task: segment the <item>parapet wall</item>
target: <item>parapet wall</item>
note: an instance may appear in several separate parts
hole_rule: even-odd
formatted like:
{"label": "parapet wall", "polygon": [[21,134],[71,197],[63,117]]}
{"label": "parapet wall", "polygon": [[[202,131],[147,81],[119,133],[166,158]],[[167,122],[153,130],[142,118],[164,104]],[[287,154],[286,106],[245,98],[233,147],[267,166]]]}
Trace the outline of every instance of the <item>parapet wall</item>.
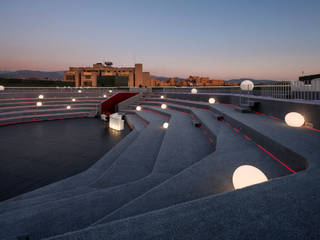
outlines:
{"label": "parapet wall", "polygon": [[205,101],[207,102],[210,97],[214,97],[218,102],[231,104],[240,105],[240,101],[247,99],[260,103],[253,109],[258,112],[278,118],[284,120],[285,115],[289,112],[298,112],[304,115],[307,124],[311,124],[310,126],[314,128],[320,129],[320,103],[311,102],[305,101],[300,101],[281,99],[277,99],[262,97],[254,97],[250,96],[246,97],[237,95],[225,94],[196,94],[174,93],[166,93],[165,95],[168,97],[196,101]]}

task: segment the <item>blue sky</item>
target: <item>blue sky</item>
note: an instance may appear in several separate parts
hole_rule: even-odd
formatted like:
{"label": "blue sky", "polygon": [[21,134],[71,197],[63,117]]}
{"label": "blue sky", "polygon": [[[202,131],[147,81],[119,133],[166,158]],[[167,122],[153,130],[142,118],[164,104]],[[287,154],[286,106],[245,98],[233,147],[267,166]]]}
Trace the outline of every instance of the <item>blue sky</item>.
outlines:
{"label": "blue sky", "polygon": [[110,60],[120,66],[130,66],[137,62],[144,63],[144,70],[156,75],[186,77],[190,75],[208,76],[217,79],[226,79],[244,77],[281,80],[296,80],[303,70],[307,74],[320,73],[320,0],[277,0],[233,0],[217,1],[197,0],[150,0],[146,1],[140,0],[93,0],[89,1],[59,0],[31,0],[27,1],[0,0],[0,70],[30,69],[35,70],[65,70],[70,66],[87,66],[99,61]]}

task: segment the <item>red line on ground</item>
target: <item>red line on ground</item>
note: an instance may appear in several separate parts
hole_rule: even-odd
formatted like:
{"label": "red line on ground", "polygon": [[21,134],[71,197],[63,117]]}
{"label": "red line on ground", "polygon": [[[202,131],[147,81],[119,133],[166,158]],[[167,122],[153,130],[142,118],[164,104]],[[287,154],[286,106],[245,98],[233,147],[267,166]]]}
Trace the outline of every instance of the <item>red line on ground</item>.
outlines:
{"label": "red line on ground", "polygon": [[213,142],[212,138],[210,138],[209,136],[209,140],[212,144]]}
{"label": "red line on ground", "polygon": [[279,120],[281,119],[273,116],[269,116],[272,118],[278,120]]}
{"label": "red line on ground", "polygon": [[243,134],[244,138],[250,141],[253,140],[251,138],[244,134],[244,136]]}
{"label": "red line on ground", "polygon": [[228,126],[230,126],[232,125],[228,122],[226,122],[227,127]]}
{"label": "red line on ground", "polygon": [[277,158],[271,153],[264,148],[260,145],[257,145],[257,146],[273,158],[289,170],[293,173],[297,173],[288,166],[280,160]]}
{"label": "red line on ground", "polygon": [[303,127],[314,131],[320,132],[320,130],[318,129],[307,126],[305,126]]}
{"label": "red line on ground", "polygon": [[237,132],[238,132],[240,131],[236,128],[232,128]]}
{"label": "red line on ground", "polygon": [[159,113],[155,111],[148,109],[143,109],[145,108],[141,109],[144,111],[148,111],[161,116],[162,117],[169,119],[170,119],[170,117],[164,114]]}
{"label": "red line on ground", "polygon": [[13,122],[5,123],[0,124],[0,126],[12,125],[17,124],[25,123],[38,122],[46,121],[57,120],[61,120],[73,118],[83,118],[87,116],[80,116],[74,117],[74,116],[72,117],[59,118],[51,119],[53,118],[47,119],[39,119],[24,121]]}
{"label": "red line on ground", "polygon": [[255,114],[259,114],[265,116],[265,114],[263,113],[252,110],[252,112],[257,113]]}

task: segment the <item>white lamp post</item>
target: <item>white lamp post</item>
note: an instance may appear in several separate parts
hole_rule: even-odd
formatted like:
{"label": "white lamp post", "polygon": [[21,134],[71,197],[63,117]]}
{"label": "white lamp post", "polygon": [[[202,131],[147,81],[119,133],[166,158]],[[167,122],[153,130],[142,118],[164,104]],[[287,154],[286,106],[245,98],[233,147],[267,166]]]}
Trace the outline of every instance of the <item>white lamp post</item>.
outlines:
{"label": "white lamp post", "polygon": [[168,122],[164,122],[163,124],[163,128],[166,129],[169,127],[169,123]]}
{"label": "white lamp post", "polygon": [[165,104],[161,104],[161,109],[166,109],[167,107],[167,105]]}
{"label": "white lamp post", "polygon": [[305,121],[304,117],[300,113],[294,112],[289,112],[291,113],[287,113],[285,117],[285,121],[288,126],[295,127],[300,127],[304,125]]}
{"label": "white lamp post", "polygon": [[265,175],[262,171],[255,167],[250,165],[243,165],[239,167],[234,171],[232,179],[234,188],[237,189],[243,188],[249,186],[267,181],[268,181],[267,177]]}
{"label": "white lamp post", "polygon": [[215,98],[209,98],[208,102],[210,103],[208,104],[214,104],[216,102]]}
{"label": "white lamp post", "polygon": [[197,92],[197,89],[193,88],[191,91],[192,94],[197,94],[198,90]]}

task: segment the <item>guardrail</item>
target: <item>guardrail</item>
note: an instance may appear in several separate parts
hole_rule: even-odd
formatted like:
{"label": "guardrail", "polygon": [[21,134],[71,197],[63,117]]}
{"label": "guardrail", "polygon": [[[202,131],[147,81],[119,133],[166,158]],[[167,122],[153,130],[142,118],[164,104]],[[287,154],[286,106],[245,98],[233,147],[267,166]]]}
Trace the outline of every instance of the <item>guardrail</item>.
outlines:
{"label": "guardrail", "polygon": [[153,87],[152,90],[153,92],[172,93],[191,93],[191,88],[196,88],[199,94],[203,93],[222,94],[242,95],[251,96],[260,96],[273,98],[284,99],[300,100],[315,101],[320,100],[320,87],[315,84],[313,85],[305,85],[300,83],[294,82],[289,82],[285,84],[282,83],[269,85],[256,85],[252,91],[245,91],[241,90],[239,86],[226,86],[204,87],[200,86],[186,87]]}

